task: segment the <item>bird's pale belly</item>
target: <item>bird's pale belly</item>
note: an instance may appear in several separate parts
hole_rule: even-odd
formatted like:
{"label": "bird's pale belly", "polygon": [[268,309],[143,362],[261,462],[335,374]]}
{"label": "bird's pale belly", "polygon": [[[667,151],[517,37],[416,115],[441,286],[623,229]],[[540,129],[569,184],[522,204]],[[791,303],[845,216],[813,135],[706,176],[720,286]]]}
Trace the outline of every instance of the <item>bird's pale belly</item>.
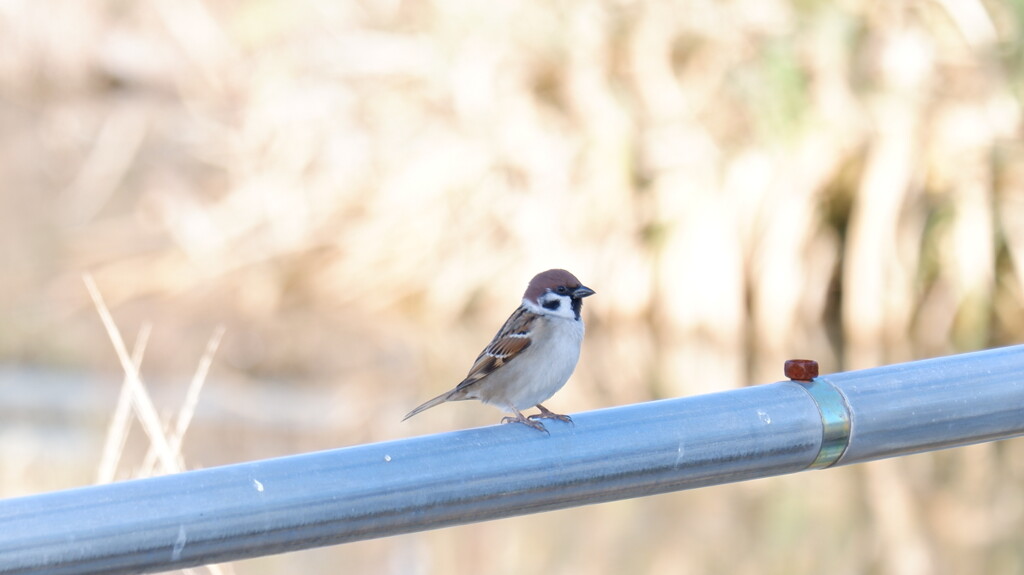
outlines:
{"label": "bird's pale belly", "polygon": [[583,331],[582,323],[570,320],[554,322],[551,328],[569,330],[567,337],[555,337],[545,346],[534,345],[524,351],[522,355],[482,381],[478,394],[480,400],[506,411],[528,409],[548,399],[562,388],[574,370],[579,358]]}

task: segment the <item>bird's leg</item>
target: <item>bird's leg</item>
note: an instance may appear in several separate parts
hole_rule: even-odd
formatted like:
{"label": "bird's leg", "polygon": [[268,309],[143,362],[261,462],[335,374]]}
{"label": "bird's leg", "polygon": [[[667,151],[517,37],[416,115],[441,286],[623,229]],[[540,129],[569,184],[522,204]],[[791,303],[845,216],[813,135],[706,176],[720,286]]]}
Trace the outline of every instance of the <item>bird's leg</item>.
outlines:
{"label": "bird's leg", "polygon": [[554,419],[568,423],[573,423],[571,417],[567,415],[554,413],[540,404],[535,405],[540,411],[541,413],[528,416],[532,420],[539,419]]}
{"label": "bird's leg", "polygon": [[506,416],[501,421],[502,424],[509,423],[522,423],[528,426],[543,432],[549,433],[545,426],[539,422],[533,420],[524,416],[520,411],[513,409],[516,414],[516,417]]}

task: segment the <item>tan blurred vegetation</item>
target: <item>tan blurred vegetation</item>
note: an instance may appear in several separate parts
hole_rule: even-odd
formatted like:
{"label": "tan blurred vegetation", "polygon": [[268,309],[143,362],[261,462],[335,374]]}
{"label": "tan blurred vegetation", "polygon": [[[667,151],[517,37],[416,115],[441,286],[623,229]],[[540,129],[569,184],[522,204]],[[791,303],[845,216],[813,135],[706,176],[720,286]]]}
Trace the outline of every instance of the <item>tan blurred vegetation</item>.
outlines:
{"label": "tan blurred vegetation", "polygon": [[[863,1],[603,2],[181,1],[103,2],[13,0],[0,5],[0,358],[15,369],[0,396],[23,398],[0,410],[0,497],[85,484],[94,478],[105,426],[114,408],[121,370],[80,278],[91,271],[128,341],[147,320],[154,325],[142,370],[161,408],[173,413],[211,333],[222,323],[227,330],[182,449],[188,466],[205,466],[497,422],[499,413],[478,405],[448,405],[400,425],[408,408],[454,384],[513,307],[533,272],[565,266],[599,293],[587,301],[588,334],[578,374],[550,405],[567,412],[774,381],[787,357],[815,357],[826,373],[1024,341],[1024,119],[1024,5],[1018,0]],[[367,573],[1020,573],[1024,567],[1024,445],[1021,440],[237,563],[236,573],[334,573],[338,564]],[[147,446],[137,431],[125,454],[140,459]]]}

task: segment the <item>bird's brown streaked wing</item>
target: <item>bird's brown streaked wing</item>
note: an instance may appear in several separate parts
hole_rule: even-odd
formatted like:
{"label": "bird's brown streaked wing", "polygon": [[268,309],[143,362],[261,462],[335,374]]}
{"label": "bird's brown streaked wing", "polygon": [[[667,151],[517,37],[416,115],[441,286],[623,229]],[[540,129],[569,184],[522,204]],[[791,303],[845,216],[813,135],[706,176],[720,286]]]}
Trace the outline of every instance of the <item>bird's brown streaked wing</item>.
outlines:
{"label": "bird's brown streaked wing", "polygon": [[513,313],[493,339],[477,358],[464,380],[457,386],[456,390],[462,389],[486,377],[512,360],[531,345],[531,333],[534,320],[539,316],[521,307]]}

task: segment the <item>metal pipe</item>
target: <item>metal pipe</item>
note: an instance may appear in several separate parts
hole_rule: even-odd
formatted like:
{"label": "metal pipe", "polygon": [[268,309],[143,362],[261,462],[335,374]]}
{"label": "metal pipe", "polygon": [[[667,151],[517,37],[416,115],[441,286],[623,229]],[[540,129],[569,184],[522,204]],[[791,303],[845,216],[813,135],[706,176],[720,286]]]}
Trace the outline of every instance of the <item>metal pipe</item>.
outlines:
{"label": "metal pipe", "polygon": [[0,501],[0,573],[131,573],[167,570],[581,505],[794,472],[835,462],[846,464],[1024,434],[1024,345],[815,378],[805,382],[782,382],[706,395],[638,404],[577,414],[573,425],[549,421],[550,436],[519,425],[500,425],[254,462]]}

